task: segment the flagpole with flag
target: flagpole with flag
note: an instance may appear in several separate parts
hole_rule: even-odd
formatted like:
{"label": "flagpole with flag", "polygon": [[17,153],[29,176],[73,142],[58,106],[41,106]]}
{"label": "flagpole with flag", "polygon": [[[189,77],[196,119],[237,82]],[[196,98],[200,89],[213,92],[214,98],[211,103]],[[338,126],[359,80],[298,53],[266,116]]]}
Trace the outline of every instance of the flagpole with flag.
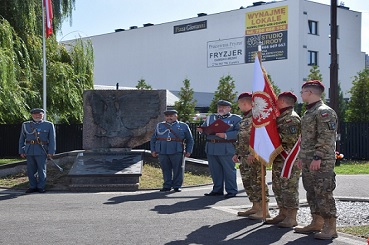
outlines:
{"label": "flagpole with flag", "polygon": [[47,65],[46,58],[46,38],[47,38],[51,35],[53,31],[52,26],[52,19],[53,17],[51,0],[42,0],[42,5],[43,33],[43,108],[45,112],[44,114],[44,118],[46,121],[47,109],[47,93],[46,88],[47,90],[46,69],[46,63]]}
{"label": "flagpole with flag", "polygon": [[283,150],[277,127],[276,120],[277,116],[279,116],[279,111],[276,104],[277,99],[265,71],[262,67],[261,44],[259,44],[257,55],[255,56],[253,86],[252,90],[253,92],[252,98],[253,104],[252,112],[253,116],[253,123],[250,136],[250,150],[254,156],[261,164],[262,201],[263,221],[266,221],[266,212],[265,179],[265,165],[270,166],[276,157]]}

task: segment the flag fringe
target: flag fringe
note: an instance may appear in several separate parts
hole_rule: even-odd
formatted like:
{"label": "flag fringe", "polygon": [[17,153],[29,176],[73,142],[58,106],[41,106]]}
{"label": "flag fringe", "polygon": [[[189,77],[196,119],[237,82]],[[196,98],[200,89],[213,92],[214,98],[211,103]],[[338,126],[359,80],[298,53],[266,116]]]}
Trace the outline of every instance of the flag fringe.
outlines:
{"label": "flag fringe", "polygon": [[257,160],[267,167],[270,167],[273,163],[275,159],[283,150],[283,149],[282,145],[280,145],[271,153],[269,158],[268,161],[268,162],[256,153],[256,151],[251,147],[249,147],[249,149],[251,153],[255,158]]}

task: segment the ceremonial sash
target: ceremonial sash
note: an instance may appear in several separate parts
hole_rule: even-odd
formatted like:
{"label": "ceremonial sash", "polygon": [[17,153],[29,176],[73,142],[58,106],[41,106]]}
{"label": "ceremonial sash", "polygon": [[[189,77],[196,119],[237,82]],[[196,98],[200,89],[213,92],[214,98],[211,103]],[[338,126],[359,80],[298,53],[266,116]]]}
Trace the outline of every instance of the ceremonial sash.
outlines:
{"label": "ceremonial sash", "polygon": [[285,150],[280,153],[282,154],[280,154],[285,161],[284,162],[283,168],[281,173],[281,177],[284,178],[290,178],[291,174],[292,168],[299,152],[300,150],[300,148],[301,136],[300,136],[292,149],[290,153],[286,152]]}

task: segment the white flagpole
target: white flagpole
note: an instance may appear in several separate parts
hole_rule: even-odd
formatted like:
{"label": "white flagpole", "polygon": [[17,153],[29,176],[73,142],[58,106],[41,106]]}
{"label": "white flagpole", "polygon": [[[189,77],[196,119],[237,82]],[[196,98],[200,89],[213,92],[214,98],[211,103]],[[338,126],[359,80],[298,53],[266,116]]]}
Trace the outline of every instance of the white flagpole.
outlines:
{"label": "white flagpole", "polygon": [[47,111],[46,104],[47,97],[46,88],[46,48],[45,25],[45,11],[44,0],[40,0],[42,1],[42,12],[43,28],[43,108],[45,112],[44,115],[44,120],[46,120]]}

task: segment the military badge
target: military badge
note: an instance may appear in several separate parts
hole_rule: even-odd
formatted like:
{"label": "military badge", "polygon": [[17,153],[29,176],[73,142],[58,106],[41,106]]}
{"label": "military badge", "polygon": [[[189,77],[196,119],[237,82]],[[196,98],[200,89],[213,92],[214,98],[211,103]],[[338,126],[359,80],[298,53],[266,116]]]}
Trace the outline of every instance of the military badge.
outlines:
{"label": "military badge", "polygon": [[323,117],[327,117],[328,115],[328,113],[326,112],[324,113],[322,113],[321,116]]}
{"label": "military badge", "polygon": [[328,121],[328,126],[329,130],[335,130],[336,128],[336,122],[330,121],[329,123]]}
{"label": "military badge", "polygon": [[284,122],[288,123],[292,122],[292,119],[288,119]]}
{"label": "military badge", "polygon": [[296,134],[297,132],[297,130],[295,126],[292,126],[290,127],[289,128],[291,134]]}

